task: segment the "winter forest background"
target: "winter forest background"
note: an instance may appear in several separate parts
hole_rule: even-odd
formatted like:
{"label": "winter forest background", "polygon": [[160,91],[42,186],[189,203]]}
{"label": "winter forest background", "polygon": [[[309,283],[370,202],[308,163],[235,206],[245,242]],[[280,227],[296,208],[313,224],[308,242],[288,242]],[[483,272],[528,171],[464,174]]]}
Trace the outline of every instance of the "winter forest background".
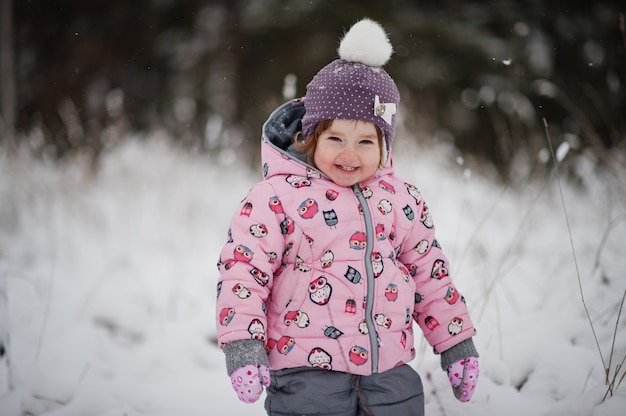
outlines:
{"label": "winter forest background", "polygon": [[626,285],[626,10],[621,1],[502,0],[490,1],[109,0],[77,1],[0,0],[0,416],[263,414],[262,404],[239,404],[225,373],[223,358],[214,341],[215,266],[231,214],[251,184],[260,179],[259,142],[261,124],[278,103],[304,94],[307,81],[335,56],[340,34],[365,15],[384,24],[396,51],[386,68],[401,89],[401,119],[393,156],[396,167],[407,180],[418,185],[431,206],[440,237],[479,331],[476,340],[481,356],[481,376],[475,398],[468,406],[456,402],[431,350],[422,341],[414,364],[424,379],[428,415],[621,415],[626,407],[625,363],[626,355],[626,320],[622,314]]}

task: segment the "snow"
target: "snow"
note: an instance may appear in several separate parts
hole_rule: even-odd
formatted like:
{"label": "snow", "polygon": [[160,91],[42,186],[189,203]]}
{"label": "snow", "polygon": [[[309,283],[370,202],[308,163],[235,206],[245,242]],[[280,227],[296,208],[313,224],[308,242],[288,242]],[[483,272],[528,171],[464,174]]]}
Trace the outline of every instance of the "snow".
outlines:
{"label": "snow", "polygon": [[[1,415],[29,415],[66,416],[264,414],[262,400],[251,406],[238,401],[226,374],[222,354],[215,343],[214,309],[217,255],[226,238],[227,224],[241,198],[260,176],[202,155],[189,155],[168,145],[165,139],[129,138],[105,154],[97,171],[79,159],[58,164],[36,161],[22,153],[15,155],[0,154],[0,296],[6,290],[5,312],[0,317],[0,339],[8,328],[10,360],[0,359]],[[417,332],[418,357],[412,363],[424,379],[427,415],[534,415],[603,416],[623,414],[626,403],[626,384],[603,401],[607,389],[603,365],[608,365],[616,330],[610,376],[626,354],[626,319],[617,315],[626,286],[624,246],[626,242],[626,180],[597,175],[588,167],[584,186],[575,186],[562,179],[564,209],[555,176],[513,189],[496,184],[470,169],[444,147],[416,149],[400,141],[395,149],[397,170],[407,181],[415,183],[429,202],[441,242],[453,264],[454,279],[465,296],[479,334],[474,338],[480,353],[481,374],[475,396],[469,405],[457,402],[436,357]],[[583,295],[598,338],[601,357],[583,305]],[[573,156],[563,150],[558,156],[566,162]],[[8,364],[10,368],[10,391],[6,392]]]}

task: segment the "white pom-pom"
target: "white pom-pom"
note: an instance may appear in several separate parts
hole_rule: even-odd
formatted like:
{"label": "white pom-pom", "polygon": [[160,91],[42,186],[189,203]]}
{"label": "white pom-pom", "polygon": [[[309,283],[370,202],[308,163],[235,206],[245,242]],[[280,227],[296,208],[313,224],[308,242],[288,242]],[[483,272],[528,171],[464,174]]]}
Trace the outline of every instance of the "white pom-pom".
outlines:
{"label": "white pom-pom", "polygon": [[354,24],[344,36],[340,43],[338,50],[339,57],[344,60],[354,62],[360,62],[370,66],[382,66],[390,59],[393,49],[391,44],[383,28],[377,23],[372,20],[366,18]]}

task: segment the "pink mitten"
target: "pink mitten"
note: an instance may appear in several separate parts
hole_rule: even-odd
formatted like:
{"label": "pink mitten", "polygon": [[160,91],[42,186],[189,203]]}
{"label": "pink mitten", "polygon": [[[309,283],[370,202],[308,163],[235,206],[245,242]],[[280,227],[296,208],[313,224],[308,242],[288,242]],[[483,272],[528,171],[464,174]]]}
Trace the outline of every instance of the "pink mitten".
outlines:
{"label": "pink mitten", "polygon": [[249,403],[253,403],[257,401],[263,392],[263,386],[269,386],[270,382],[270,375],[268,367],[261,365],[250,364],[239,368],[233,371],[231,375],[231,383],[239,398],[242,402]]}
{"label": "pink mitten", "polygon": [[460,402],[469,402],[471,399],[475,389],[478,379],[479,372],[478,359],[475,357],[467,357],[469,358],[455,362],[448,367],[448,376],[453,388],[454,395]]}

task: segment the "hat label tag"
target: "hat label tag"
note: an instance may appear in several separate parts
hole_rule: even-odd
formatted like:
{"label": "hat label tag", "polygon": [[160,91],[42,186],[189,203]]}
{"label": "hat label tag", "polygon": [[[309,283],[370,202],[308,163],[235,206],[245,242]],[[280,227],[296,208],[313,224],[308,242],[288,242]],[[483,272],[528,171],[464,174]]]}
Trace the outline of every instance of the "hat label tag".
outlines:
{"label": "hat label tag", "polygon": [[382,118],[387,124],[392,125],[392,117],[396,112],[396,103],[380,103],[380,99],[378,95],[375,95],[374,106],[374,114],[377,116]]}

